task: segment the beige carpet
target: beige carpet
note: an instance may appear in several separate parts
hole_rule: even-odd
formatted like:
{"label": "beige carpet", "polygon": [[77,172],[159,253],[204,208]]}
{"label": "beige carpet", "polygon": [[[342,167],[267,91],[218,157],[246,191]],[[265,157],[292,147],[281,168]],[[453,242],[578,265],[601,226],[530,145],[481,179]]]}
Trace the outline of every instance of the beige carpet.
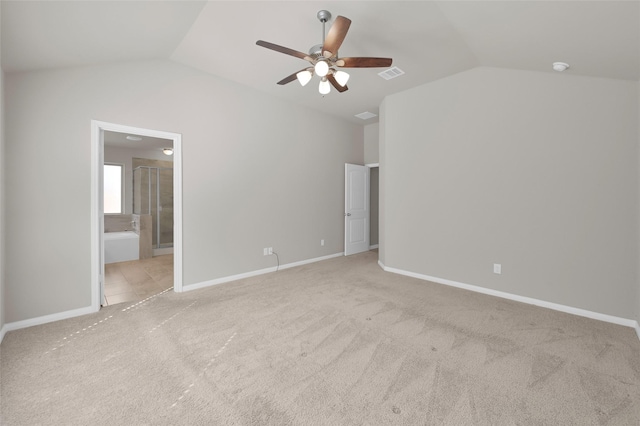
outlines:
{"label": "beige carpet", "polygon": [[168,292],[139,303],[109,306],[96,314],[7,333],[1,349],[1,423],[5,425],[169,425],[186,424],[221,425],[292,425],[477,424],[640,425],[640,343],[632,329],[591,320],[383,272],[376,264],[376,252],[343,257],[183,294]]}

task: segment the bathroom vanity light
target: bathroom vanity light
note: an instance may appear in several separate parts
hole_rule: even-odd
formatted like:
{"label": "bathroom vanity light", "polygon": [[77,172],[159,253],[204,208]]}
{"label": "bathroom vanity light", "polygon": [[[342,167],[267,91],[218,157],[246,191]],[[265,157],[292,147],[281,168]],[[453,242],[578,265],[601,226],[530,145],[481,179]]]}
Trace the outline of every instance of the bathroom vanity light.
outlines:
{"label": "bathroom vanity light", "polygon": [[169,155],[167,156],[173,155],[173,149],[171,148],[163,148],[162,151],[165,155]]}

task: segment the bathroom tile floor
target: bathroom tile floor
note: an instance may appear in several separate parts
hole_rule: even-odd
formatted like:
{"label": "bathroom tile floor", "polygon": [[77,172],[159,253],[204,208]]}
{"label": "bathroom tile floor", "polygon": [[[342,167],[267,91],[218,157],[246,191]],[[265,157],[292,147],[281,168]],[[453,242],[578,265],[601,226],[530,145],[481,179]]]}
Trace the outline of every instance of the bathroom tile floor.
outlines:
{"label": "bathroom tile floor", "polygon": [[136,302],[163,291],[173,286],[173,254],[168,254],[140,260],[105,264],[105,305],[110,305],[127,302]]}

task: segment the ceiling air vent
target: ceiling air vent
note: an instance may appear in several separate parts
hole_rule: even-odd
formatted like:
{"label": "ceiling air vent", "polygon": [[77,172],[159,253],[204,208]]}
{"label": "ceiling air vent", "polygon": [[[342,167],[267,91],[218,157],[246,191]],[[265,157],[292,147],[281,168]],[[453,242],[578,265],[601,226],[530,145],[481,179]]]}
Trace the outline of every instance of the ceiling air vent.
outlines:
{"label": "ceiling air vent", "polygon": [[363,120],[366,120],[373,117],[376,117],[377,115],[373,113],[366,111],[368,112],[363,112],[355,115],[355,117],[359,118]]}
{"label": "ceiling air vent", "polygon": [[398,77],[406,73],[397,67],[393,67],[391,68],[377,74],[383,78],[383,79],[388,80]]}

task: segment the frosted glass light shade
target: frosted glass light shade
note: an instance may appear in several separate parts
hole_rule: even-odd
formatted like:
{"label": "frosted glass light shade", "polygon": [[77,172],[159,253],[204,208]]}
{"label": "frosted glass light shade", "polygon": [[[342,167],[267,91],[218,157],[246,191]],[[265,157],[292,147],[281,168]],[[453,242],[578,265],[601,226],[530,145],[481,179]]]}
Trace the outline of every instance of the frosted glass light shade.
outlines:
{"label": "frosted glass light shade", "polygon": [[315,66],[315,73],[320,77],[325,77],[329,71],[329,67],[326,61],[318,61]]}
{"label": "frosted glass light shade", "polygon": [[325,95],[329,93],[330,93],[330,85],[326,78],[324,78],[320,81],[319,86],[319,90],[320,94]]}
{"label": "frosted glass light shade", "polygon": [[312,77],[312,73],[311,72],[307,70],[303,70],[303,71],[297,73],[296,76],[301,85],[304,86],[310,81]]}
{"label": "frosted glass light shade", "polygon": [[334,76],[336,80],[340,86],[344,87],[349,79],[350,75],[347,73],[343,71],[335,71]]}

